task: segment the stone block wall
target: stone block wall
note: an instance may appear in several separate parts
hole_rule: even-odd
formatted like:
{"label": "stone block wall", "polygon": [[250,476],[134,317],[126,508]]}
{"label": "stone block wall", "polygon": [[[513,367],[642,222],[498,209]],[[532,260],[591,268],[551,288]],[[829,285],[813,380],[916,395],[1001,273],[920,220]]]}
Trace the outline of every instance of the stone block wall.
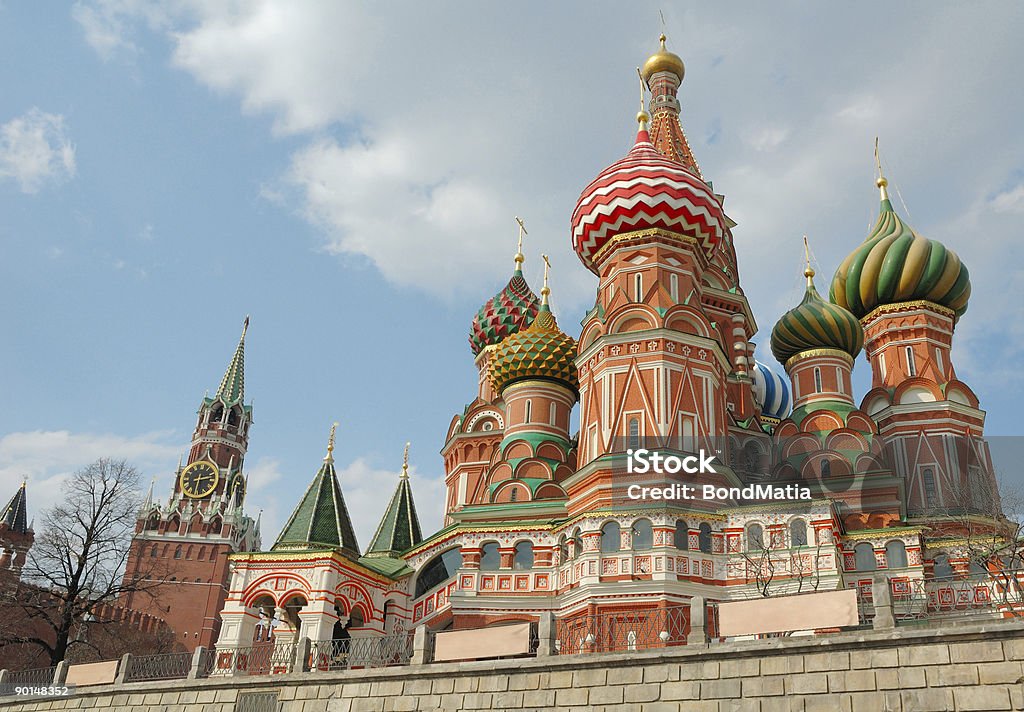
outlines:
{"label": "stone block wall", "polygon": [[233,712],[254,695],[275,695],[281,712],[353,712],[501,710],[692,712],[752,711],[757,712],[875,712],[1024,710],[1024,620],[977,625],[958,625],[941,630],[902,629],[841,634],[819,638],[779,638],[698,648],[694,646],[648,651],[425,665],[331,673],[311,672],[263,677],[244,677],[141,683],[80,689],[74,697],[30,702],[7,699],[0,703],[0,712],[56,710],[107,709],[117,712]]}

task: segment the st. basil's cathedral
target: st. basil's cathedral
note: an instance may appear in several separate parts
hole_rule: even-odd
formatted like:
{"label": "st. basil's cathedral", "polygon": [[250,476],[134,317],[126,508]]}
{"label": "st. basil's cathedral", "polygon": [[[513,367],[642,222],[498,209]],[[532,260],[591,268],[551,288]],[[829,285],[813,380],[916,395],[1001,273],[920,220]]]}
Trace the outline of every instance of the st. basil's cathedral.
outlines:
{"label": "st. basil's cathedral", "polygon": [[[678,92],[684,77],[684,62],[665,47],[665,37],[640,72],[650,102],[641,108],[633,147],[584,187],[570,219],[572,247],[596,280],[597,296],[577,338],[566,333],[549,306],[549,265],[539,298],[523,277],[521,246],[509,282],[474,315],[468,340],[478,375],[478,390],[448,425],[441,451],[447,491],[442,529],[423,537],[405,465],[371,542],[363,549],[357,541],[333,462],[334,430],[321,466],[268,551],[261,551],[259,524],[244,513],[246,478],[243,463],[254,413],[244,398],[244,332],[218,391],[202,401],[191,449],[168,502],[148,498],[139,519],[129,571],[149,556],[177,559],[182,571],[154,611],[132,605],[167,620],[185,646],[238,647],[269,636],[321,640],[375,636],[424,624],[434,630],[536,620],[544,612],[565,620],[578,616],[847,588],[869,591],[875,574],[885,573],[897,594],[921,581],[966,578],[1000,565],[998,543],[1005,531],[978,398],[957,376],[950,354],[955,327],[966,311],[971,288],[967,269],[952,249],[917,234],[892,208],[885,177],[879,174],[880,208],[874,228],[838,267],[825,297],[807,260],[805,296],[771,329],[770,348],[780,367],[754,360],[757,326],[741,284],[731,218],[694,156],[681,126]],[[811,491],[810,500],[752,501],[731,497],[666,501],[626,500],[620,495],[626,453],[640,446],[680,456],[701,451],[717,453],[713,475],[687,476],[730,493],[751,484],[798,485]],[[871,371],[871,390],[857,401],[850,374],[862,351]]]}

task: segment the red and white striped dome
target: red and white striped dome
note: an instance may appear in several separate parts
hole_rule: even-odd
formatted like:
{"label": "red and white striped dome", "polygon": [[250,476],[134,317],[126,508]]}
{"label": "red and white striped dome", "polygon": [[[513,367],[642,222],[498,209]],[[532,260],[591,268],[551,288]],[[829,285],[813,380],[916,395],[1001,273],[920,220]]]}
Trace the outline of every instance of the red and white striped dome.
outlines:
{"label": "red and white striped dome", "polygon": [[708,186],[679,163],[664,156],[654,147],[646,130],[640,130],[634,146],[625,157],[604,170],[582,192],[572,218],[572,235],[574,249],[586,267],[597,274],[592,259],[602,247],[617,234],[655,228],[681,233],[697,239],[709,256],[723,239],[727,229],[726,218],[721,205]]}

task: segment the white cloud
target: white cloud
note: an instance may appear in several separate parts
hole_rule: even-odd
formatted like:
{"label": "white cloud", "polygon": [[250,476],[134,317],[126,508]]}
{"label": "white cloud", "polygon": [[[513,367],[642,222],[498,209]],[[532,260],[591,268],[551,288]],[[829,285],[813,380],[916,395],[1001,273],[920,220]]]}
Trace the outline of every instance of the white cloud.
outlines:
{"label": "white cloud", "polygon": [[175,463],[183,448],[182,444],[173,442],[174,433],[161,431],[129,437],[112,434],[74,433],[66,430],[52,431],[12,432],[0,438],[0,499],[5,504],[24,478],[28,479],[27,493],[30,518],[37,518],[40,512],[59,501],[61,484],[72,473],[98,459],[106,457],[126,460],[139,470],[142,482],[146,484],[153,475],[159,479],[155,492],[161,492],[161,483],[168,483],[164,490],[169,491],[169,484]]}
{"label": "white cloud", "polygon": [[1020,184],[1013,188],[1000,193],[993,198],[990,203],[993,210],[1004,213],[1024,213],[1024,184]]}
{"label": "white cloud", "polygon": [[790,135],[790,131],[789,127],[777,126],[775,127],[761,127],[747,133],[744,139],[754,150],[764,152],[773,151],[783,144]]}
{"label": "white cloud", "polygon": [[157,28],[165,26],[178,4],[168,6],[149,0],[94,0],[90,2],[77,2],[72,6],[71,15],[81,28],[85,40],[100,57],[106,61],[118,56],[133,58],[141,51],[134,39],[137,21],[142,21],[150,27]]}
{"label": "white cloud", "polygon": [[68,137],[63,116],[44,112],[37,108],[32,108],[25,114],[0,125],[0,179],[8,178],[14,180],[24,193],[36,193],[45,183],[59,183],[73,177],[76,171],[75,150]]}

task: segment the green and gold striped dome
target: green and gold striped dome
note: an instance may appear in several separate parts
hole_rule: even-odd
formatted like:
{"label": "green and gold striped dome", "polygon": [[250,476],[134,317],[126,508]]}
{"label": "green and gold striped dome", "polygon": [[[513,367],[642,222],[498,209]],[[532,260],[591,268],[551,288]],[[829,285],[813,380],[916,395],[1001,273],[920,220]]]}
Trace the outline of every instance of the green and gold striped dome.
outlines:
{"label": "green and gold striped dome", "polygon": [[818,293],[813,282],[814,272],[809,266],[805,272],[807,279],[807,288],[801,304],[785,313],[776,324],[771,334],[771,349],[777,360],[785,366],[793,356],[814,349],[834,349],[842,351],[855,358],[863,346],[863,330],[857,318],[849,310],[825,301]]}
{"label": "green and gold striped dome", "polygon": [[561,331],[547,304],[543,303],[531,326],[503,339],[497,347],[490,363],[489,376],[495,391],[499,393],[510,384],[527,379],[544,379],[556,381],[578,392],[579,385],[577,371],[574,361],[577,351],[575,340]]}
{"label": "green and gold striped dome", "polygon": [[886,191],[887,182],[884,176],[876,182],[881,191],[881,208],[878,221],[864,243],[843,261],[833,279],[830,292],[831,301],[862,318],[878,307],[890,304],[923,300],[948,308],[959,318],[967,309],[971,288],[968,270],[956,254],[938,242],[920,236],[895,213]]}

